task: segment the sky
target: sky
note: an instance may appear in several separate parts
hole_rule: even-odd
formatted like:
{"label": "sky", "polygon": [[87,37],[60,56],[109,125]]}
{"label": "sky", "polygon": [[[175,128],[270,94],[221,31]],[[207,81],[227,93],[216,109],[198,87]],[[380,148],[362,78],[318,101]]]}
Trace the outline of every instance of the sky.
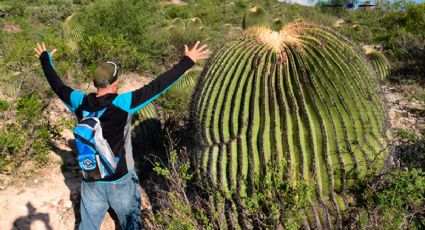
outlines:
{"label": "sky", "polygon": [[[279,0],[277,1],[284,2],[288,2],[297,3],[303,5],[313,5],[318,2],[320,1],[318,0]],[[425,0],[412,0],[418,3],[423,2],[425,2]],[[359,0],[356,2],[361,3],[367,0]],[[375,0],[370,0],[371,3],[375,3],[377,1]],[[397,1],[395,0],[388,0],[391,2]]]}

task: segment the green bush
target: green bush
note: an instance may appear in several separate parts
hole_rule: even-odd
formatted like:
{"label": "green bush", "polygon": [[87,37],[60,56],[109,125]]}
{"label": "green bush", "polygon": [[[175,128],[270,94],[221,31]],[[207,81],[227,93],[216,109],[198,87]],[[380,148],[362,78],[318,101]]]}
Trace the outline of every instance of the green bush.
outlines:
{"label": "green bush", "polygon": [[[423,208],[425,205],[425,173],[422,169],[416,168],[408,169],[394,169],[387,174],[381,176],[369,178],[366,183],[357,188],[357,194],[358,206],[352,210],[352,215],[354,212],[358,220],[353,226],[357,228],[371,228],[375,229],[378,222],[381,229],[422,229],[425,225],[425,212]],[[349,219],[353,220],[356,219],[351,216]]]}
{"label": "green bush", "polygon": [[112,37],[123,35],[124,38],[136,43],[142,43],[150,35],[146,33],[148,28],[152,25],[157,23],[162,19],[156,14],[157,5],[155,1],[151,0],[146,0],[142,1],[136,0],[103,0],[101,1],[97,1],[93,4],[87,7],[83,8],[77,16],[80,22],[84,27],[87,35],[92,36],[100,33],[108,35]]}
{"label": "green bush", "polygon": [[25,12],[25,5],[23,3],[19,2],[14,2],[16,3],[13,3],[10,9],[10,14],[16,16],[23,16]]}
{"label": "green bush", "polygon": [[18,100],[16,104],[18,122],[19,121],[29,125],[33,124],[37,121],[42,117],[42,110],[43,106],[41,101],[39,97],[38,96],[34,94],[30,94],[23,97],[19,99]]}
{"label": "green bush", "polygon": [[[141,1],[135,0],[107,0],[103,1],[97,1],[81,10],[76,16],[78,21],[84,29],[84,35],[86,42],[86,49],[82,55],[87,57],[87,52],[100,53],[104,53],[103,48],[108,49],[114,49],[121,48],[111,52],[117,55],[123,60],[125,56],[133,60],[125,60],[124,66],[128,66],[129,70],[134,70],[145,71],[151,68],[157,68],[158,64],[168,60],[170,55],[167,35],[160,26],[164,18],[157,12],[157,2],[150,0]],[[94,39],[95,46],[91,47],[87,45],[87,40]],[[102,50],[95,50],[100,45]],[[135,58],[138,64],[136,66]],[[94,43],[89,41],[88,43]],[[125,52],[130,51],[130,53]]]}
{"label": "green bush", "polygon": [[1,133],[0,138],[0,148],[2,157],[6,158],[7,155],[15,155],[21,148],[23,146],[24,140],[20,131],[17,126],[9,125],[6,126],[1,128],[0,133]]}
{"label": "green bush", "polygon": [[47,121],[44,120],[42,112],[43,102],[40,97],[34,94],[28,94],[18,99],[14,108],[16,111],[16,118],[15,122],[5,125],[0,128],[0,171],[12,172],[24,162],[27,161],[34,160],[38,165],[42,165],[48,162],[48,153],[50,149],[49,140],[50,135],[49,133]]}
{"label": "green bush", "polygon": [[[340,28],[340,32],[356,41],[367,44],[381,44],[389,55],[389,58],[398,62],[394,73],[400,72],[401,74],[406,75],[406,73],[421,74],[424,69],[425,63],[424,58],[425,52],[423,48],[425,44],[424,40],[425,36],[425,8],[425,3],[418,4],[411,1],[396,1],[392,4],[388,3],[384,7],[366,11],[362,10],[356,10],[347,12],[340,16],[348,23]],[[357,24],[356,28],[352,27]]]}
{"label": "green bush", "polygon": [[189,188],[188,184],[190,183],[193,176],[193,172],[191,172],[189,160],[183,160],[184,157],[179,156],[175,150],[168,155],[168,162],[167,166],[162,163],[156,162],[153,170],[158,175],[165,179],[165,183],[168,188],[164,189],[157,187],[155,192],[159,195],[158,203],[159,209],[154,217],[155,223],[157,228],[174,229],[213,229],[206,215],[206,210],[198,202],[202,202],[200,197],[196,195],[190,197],[187,192]]}
{"label": "green bush", "polygon": [[31,15],[34,19],[38,20],[43,23],[51,24],[58,21],[63,20],[72,14],[72,10],[70,6],[71,5],[49,5],[51,6],[32,7],[28,9],[27,10],[27,14]]}
{"label": "green bush", "polygon": [[304,214],[302,210],[308,208],[312,190],[307,183],[300,178],[298,183],[294,184],[287,180],[282,180],[278,174],[281,169],[270,167],[267,168],[265,179],[259,176],[255,177],[254,190],[258,192],[252,196],[242,197],[242,202],[245,207],[247,207],[248,216],[255,220],[258,224],[259,221],[263,226],[272,226],[280,221],[285,229],[300,229],[303,218],[305,218]]}
{"label": "green bush", "polygon": [[9,102],[5,100],[0,100],[0,112],[3,112],[7,110],[10,106]]}
{"label": "green bush", "polygon": [[92,75],[91,74],[97,64],[108,61],[114,61],[119,65],[121,69],[142,69],[147,67],[145,66],[147,57],[139,53],[135,47],[130,44],[128,40],[121,36],[113,37],[108,36],[104,34],[99,34],[89,37],[85,37],[80,43],[80,50],[79,55],[81,59],[82,63],[88,66],[88,75]]}

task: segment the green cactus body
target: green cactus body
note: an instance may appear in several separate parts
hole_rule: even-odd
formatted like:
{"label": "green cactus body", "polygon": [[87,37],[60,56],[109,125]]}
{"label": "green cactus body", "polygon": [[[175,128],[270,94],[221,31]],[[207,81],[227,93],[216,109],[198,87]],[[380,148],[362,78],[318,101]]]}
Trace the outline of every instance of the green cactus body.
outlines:
{"label": "green cactus body", "polygon": [[78,23],[76,19],[75,20],[75,15],[71,15],[71,16],[67,18],[63,24],[62,29],[63,33],[63,37],[67,44],[68,48],[74,52],[78,52],[78,42],[82,40],[84,30],[82,25]]}
{"label": "green cactus body", "polygon": [[189,28],[194,28],[198,29],[203,26],[201,19],[198,18],[198,17],[194,17],[192,18],[186,19],[186,27]]}
{"label": "green cactus body", "polygon": [[373,66],[375,70],[378,74],[381,80],[383,80],[389,75],[390,69],[390,63],[383,53],[377,50],[370,48],[364,48],[365,52],[365,54],[372,63]]}
{"label": "green cactus body", "polygon": [[186,21],[184,19],[180,18],[174,18],[171,22],[172,25],[176,26],[180,26],[184,27],[186,23]]}
{"label": "green cactus body", "polygon": [[[245,31],[244,35],[238,40],[226,45],[211,58],[197,86],[193,103],[193,117],[196,124],[200,149],[195,162],[199,169],[199,177],[206,187],[220,192],[226,200],[224,208],[218,212],[226,212],[228,227],[249,227],[239,217],[243,212],[243,205],[240,198],[253,196],[256,192],[253,188],[256,180],[267,180],[267,172],[272,164],[277,168],[282,178],[296,184],[300,178],[312,187],[312,193],[309,198],[310,208],[304,211],[304,216],[311,228],[337,228],[342,226],[342,213],[347,207],[347,190],[359,180],[363,179],[367,173],[382,167],[384,155],[388,152],[389,132],[386,125],[386,113],[377,79],[361,51],[357,50],[353,44],[327,28],[316,25],[295,23],[288,25],[278,32],[263,28],[253,28]],[[216,210],[224,207],[218,200],[213,198]]]}
{"label": "green cactus body", "polygon": [[12,98],[16,98],[20,92],[21,84],[20,80],[13,78],[12,78],[4,85],[3,86],[0,90],[1,92],[2,93]]}
{"label": "green cactus body", "polygon": [[159,118],[158,113],[155,107],[152,103],[149,103],[139,111],[136,113],[137,117],[131,128],[133,129],[131,130],[136,130],[136,132],[139,136],[139,138],[137,138],[142,140],[140,141],[144,141],[145,138],[150,136],[150,132],[154,131],[152,130],[160,129],[159,125],[158,127],[158,122]]}
{"label": "green cactus body", "polygon": [[172,91],[179,90],[184,90],[189,89],[192,91],[194,88],[196,84],[199,79],[202,69],[203,68],[194,67],[186,72],[176,83],[170,90]]}
{"label": "green cactus body", "polygon": [[247,11],[248,12],[244,15],[243,22],[243,29],[247,29],[253,27],[266,27],[266,28],[270,27],[270,16],[268,12],[263,8],[259,6],[255,6]]}

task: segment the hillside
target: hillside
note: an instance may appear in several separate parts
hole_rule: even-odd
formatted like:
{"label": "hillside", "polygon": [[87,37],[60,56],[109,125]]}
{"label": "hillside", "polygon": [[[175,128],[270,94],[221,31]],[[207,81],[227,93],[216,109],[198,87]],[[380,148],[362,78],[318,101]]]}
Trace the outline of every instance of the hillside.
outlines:
{"label": "hillside", "polygon": [[[6,229],[73,229],[78,226],[81,173],[76,160],[77,154],[73,142],[72,129],[76,123],[75,118],[49,88],[33,49],[37,42],[45,42],[48,47],[58,49],[54,59],[55,69],[67,85],[86,93],[97,90],[91,85],[94,69],[99,62],[110,60],[120,64],[120,92],[126,92],[145,85],[180,59],[185,44],[191,45],[200,40],[215,52],[209,61],[197,63],[173,88],[137,114],[132,125],[134,152],[137,168],[143,190],[142,205],[144,227],[150,229],[280,228],[286,229],[315,228],[374,229],[421,229],[425,227],[425,67],[425,4],[397,1],[369,10],[332,9],[321,5],[311,7],[268,0],[209,1],[67,0],[5,0],[0,2],[0,223]],[[102,229],[116,229],[110,216],[104,220]],[[287,69],[280,73],[272,72],[285,65]],[[245,85],[245,79],[261,79]]]}

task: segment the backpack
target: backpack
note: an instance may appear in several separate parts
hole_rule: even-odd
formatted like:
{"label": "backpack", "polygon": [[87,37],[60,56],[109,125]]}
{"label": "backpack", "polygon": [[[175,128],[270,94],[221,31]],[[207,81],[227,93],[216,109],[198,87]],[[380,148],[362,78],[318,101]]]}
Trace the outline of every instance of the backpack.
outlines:
{"label": "backpack", "polygon": [[103,136],[102,128],[99,119],[103,114],[107,108],[105,108],[99,111],[91,112],[83,111],[83,118],[81,119],[73,130],[76,145],[78,153],[78,159],[79,165],[83,172],[84,179],[103,179],[114,174],[120,157],[115,157],[107,141]]}

